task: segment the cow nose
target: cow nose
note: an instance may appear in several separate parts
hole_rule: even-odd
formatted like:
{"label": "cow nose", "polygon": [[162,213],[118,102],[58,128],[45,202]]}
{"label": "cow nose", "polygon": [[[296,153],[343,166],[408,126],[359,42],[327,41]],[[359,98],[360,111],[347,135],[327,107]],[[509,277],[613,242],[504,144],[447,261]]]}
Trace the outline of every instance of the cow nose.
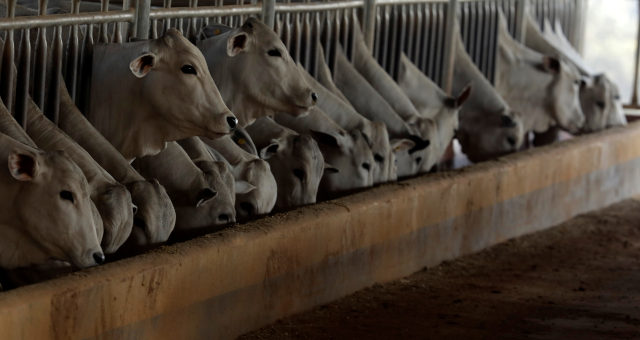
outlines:
{"label": "cow nose", "polygon": [[249,216],[251,216],[255,214],[256,210],[253,204],[249,202],[241,202],[240,204],[240,208],[245,211],[245,213]]}
{"label": "cow nose", "polygon": [[237,118],[232,116],[228,116],[226,119],[228,124],[230,128],[231,129],[235,129],[238,123],[238,122]]}
{"label": "cow nose", "polygon": [[228,214],[220,214],[218,218],[220,222],[228,223],[230,219]]}
{"label": "cow nose", "polygon": [[317,102],[318,98],[318,97],[317,93],[313,92],[311,94],[311,98],[314,104]]}
{"label": "cow nose", "polygon": [[105,262],[105,257],[103,253],[99,252],[95,252],[94,254],[93,252],[93,257],[95,261],[97,264],[101,264]]}

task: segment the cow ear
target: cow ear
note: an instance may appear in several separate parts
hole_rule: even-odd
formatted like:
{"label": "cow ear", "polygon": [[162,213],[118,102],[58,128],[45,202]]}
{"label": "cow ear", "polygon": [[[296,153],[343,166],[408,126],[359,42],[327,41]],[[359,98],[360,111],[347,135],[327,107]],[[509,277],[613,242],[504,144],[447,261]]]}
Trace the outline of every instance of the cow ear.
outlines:
{"label": "cow ear", "polygon": [[327,163],[324,163],[324,174],[332,174],[339,173],[339,169]]}
{"label": "cow ear", "polygon": [[235,190],[236,194],[246,194],[256,189],[256,187],[248,182],[243,180],[236,180],[235,183]]}
{"label": "cow ear", "polygon": [[559,60],[556,58],[549,56],[544,56],[543,59],[542,64],[542,68],[546,71],[550,73],[559,73],[561,65]]}
{"label": "cow ear", "polygon": [[227,52],[228,56],[232,57],[238,55],[238,54],[247,50],[249,37],[247,33],[243,32],[239,32],[230,36],[227,42]]}
{"label": "cow ear", "polygon": [[198,194],[196,198],[196,207],[199,207],[212,199],[216,196],[217,196],[217,192],[210,188],[203,188]]}
{"label": "cow ear", "polygon": [[130,69],[134,76],[138,78],[142,78],[148,74],[155,65],[157,57],[154,53],[146,52],[135,59],[129,64]]}
{"label": "cow ear", "polygon": [[261,159],[267,160],[272,157],[277,153],[280,146],[277,140],[272,140],[272,143],[260,150],[259,154]]}
{"label": "cow ear", "polygon": [[311,133],[313,138],[320,144],[337,147],[339,147],[340,144],[337,138],[333,135],[318,131],[310,130]]}
{"label": "cow ear", "polygon": [[415,147],[415,143],[412,141],[408,139],[393,139],[395,140],[391,140],[391,146],[394,153],[397,152],[404,151],[402,150],[407,150],[407,151]]}
{"label": "cow ear", "polygon": [[36,157],[34,154],[26,153],[23,151],[16,151],[8,156],[8,165],[9,171],[13,178],[19,181],[33,181],[38,174],[38,165]]}
{"label": "cow ear", "polygon": [[472,88],[471,84],[469,84],[465,86],[465,87],[455,99],[455,108],[460,108],[469,97],[471,93]]}

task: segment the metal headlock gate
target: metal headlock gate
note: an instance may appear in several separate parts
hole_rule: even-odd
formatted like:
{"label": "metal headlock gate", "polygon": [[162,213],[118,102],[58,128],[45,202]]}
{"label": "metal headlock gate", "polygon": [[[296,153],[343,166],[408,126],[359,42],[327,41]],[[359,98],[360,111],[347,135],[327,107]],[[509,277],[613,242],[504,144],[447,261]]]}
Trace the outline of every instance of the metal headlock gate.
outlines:
{"label": "metal headlock gate", "polygon": [[505,13],[510,30],[516,39],[522,40],[522,20],[527,5],[541,25],[543,18],[558,20],[571,42],[580,49],[583,28],[584,6],[581,0],[386,0],[299,1],[212,0],[203,5],[196,0],[103,0],[99,2],[67,0],[25,0],[25,6],[15,0],[6,0],[4,18],[0,18],[2,61],[0,65],[0,97],[19,122],[25,124],[26,98],[29,93],[50,119],[57,122],[58,98],[57,83],[62,74],[72,96],[83,110],[87,108],[86,100],[90,83],[92,48],[96,43],[118,42],[159,37],[170,27],[175,27],[190,39],[195,39],[200,29],[210,23],[238,26],[249,16],[257,16],[279,33],[295,60],[300,62],[314,74],[315,68],[314,42],[319,39],[325,49],[326,58],[331,61],[338,45],[342,45],[349,54],[353,40],[353,24],[360,23],[367,44],[378,61],[391,75],[395,75],[400,52],[405,52],[420,69],[447,90],[452,72],[453,49],[450,38],[454,12],[458,18],[467,50],[475,62],[489,79],[493,79],[498,8]]}

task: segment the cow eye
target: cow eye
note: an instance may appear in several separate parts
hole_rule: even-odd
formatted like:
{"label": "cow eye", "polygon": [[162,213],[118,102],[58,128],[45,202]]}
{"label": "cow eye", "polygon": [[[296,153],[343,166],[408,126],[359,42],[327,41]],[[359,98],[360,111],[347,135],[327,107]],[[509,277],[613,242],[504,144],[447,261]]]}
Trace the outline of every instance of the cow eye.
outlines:
{"label": "cow eye", "polygon": [[59,193],[61,199],[70,201],[70,202],[74,203],[74,200],[73,195],[70,191],[66,190],[64,190]]}
{"label": "cow eye", "polygon": [[367,171],[369,171],[371,167],[369,163],[365,162],[366,163],[362,163],[362,167]]}
{"label": "cow eye", "polygon": [[379,154],[375,154],[374,157],[375,161],[379,163],[380,163],[384,162],[384,158],[383,156]]}
{"label": "cow eye", "polygon": [[192,65],[184,65],[181,67],[181,71],[185,74],[190,74],[197,75],[197,73],[195,69]]}
{"label": "cow eye", "polygon": [[273,49],[272,49],[267,52],[269,56],[278,57],[282,57],[282,56],[281,52],[277,49],[275,48]]}
{"label": "cow eye", "polygon": [[295,176],[301,181],[303,181],[305,176],[305,174],[304,170],[300,169],[295,169],[293,170],[294,176]]}
{"label": "cow eye", "polygon": [[605,102],[603,101],[596,101],[596,104],[599,108],[604,109],[605,107]]}
{"label": "cow eye", "polygon": [[574,84],[577,85],[581,85],[581,80],[574,80]]}
{"label": "cow eye", "polygon": [[516,145],[516,139],[510,136],[508,137],[507,138],[507,143],[513,147]]}

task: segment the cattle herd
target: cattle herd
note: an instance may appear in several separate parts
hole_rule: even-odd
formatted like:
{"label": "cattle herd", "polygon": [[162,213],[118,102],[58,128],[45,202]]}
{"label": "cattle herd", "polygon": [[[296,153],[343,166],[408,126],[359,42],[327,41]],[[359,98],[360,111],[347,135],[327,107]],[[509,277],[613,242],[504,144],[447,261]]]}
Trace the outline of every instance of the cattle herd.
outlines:
{"label": "cattle herd", "polygon": [[455,137],[470,160],[478,162],[523,149],[531,139],[564,130],[574,135],[626,124],[616,86],[605,75],[592,73],[557,28],[541,31],[531,18],[526,19],[526,39],[522,44],[509,36],[503,16],[498,27],[495,86],[485,78],[466,53],[458,30],[454,31],[455,60],[451,95],[446,94],[403,54],[399,59],[397,79],[390,77],[372,56],[356,23],[349,58],[339,47],[329,65],[319,42],[313,49],[315,64],[313,76],[295,62],[275,32],[258,20],[250,17],[238,29],[215,24],[203,28],[195,45],[173,28],[157,39],[94,46],[88,112],[80,112],[62,81],[57,85],[60,94],[58,123],[54,124],[29,99],[26,127],[19,125],[4,106],[0,106],[0,150],[9,167],[0,176],[4,198],[0,207],[0,266],[5,288],[26,282],[24,270],[39,278],[101,264],[109,258],[137,253],[165,242],[174,236],[214,230],[270,213],[317,202],[367,187],[433,171]]}

